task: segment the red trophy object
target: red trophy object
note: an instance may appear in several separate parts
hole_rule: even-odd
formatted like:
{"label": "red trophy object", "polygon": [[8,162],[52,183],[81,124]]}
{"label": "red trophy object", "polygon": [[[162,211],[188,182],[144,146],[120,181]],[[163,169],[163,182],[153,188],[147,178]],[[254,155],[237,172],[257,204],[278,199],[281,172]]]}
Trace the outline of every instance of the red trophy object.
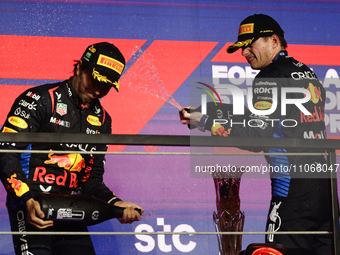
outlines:
{"label": "red trophy object", "polygon": [[241,252],[242,248],[242,235],[231,235],[233,234],[225,235],[219,234],[219,232],[239,232],[243,231],[244,221],[245,217],[244,212],[240,212],[240,198],[239,194],[240,182],[242,173],[237,168],[237,171],[233,173],[212,173],[213,178],[216,192],[216,199],[217,213],[213,211],[213,219],[217,233],[220,255],[237,255]]}

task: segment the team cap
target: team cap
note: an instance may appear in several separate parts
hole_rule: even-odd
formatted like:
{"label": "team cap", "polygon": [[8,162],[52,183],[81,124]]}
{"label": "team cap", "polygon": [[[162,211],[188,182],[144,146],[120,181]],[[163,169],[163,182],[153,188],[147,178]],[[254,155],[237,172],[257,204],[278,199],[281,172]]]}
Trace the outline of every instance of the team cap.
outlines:
{"label": "team cap", "polygon": [[249,46],[259,38],[262,37],[266,37],[275,34],[279,36],[284,37],[284,32],[279,25],[274,19],[267,15],[261,14],[255,14],[248,17],[241,22],[239,29],[238,37],[238,41],[228,47],[227,50],[228,53],[232,53],[236,51],[240,48]]}
{"label": "team cap", "polygon": [[92,73],[92,77],[99,82],[103,82],[108,84],[113,87],[119,92],[119,79],[124,69],[125,65],[125,59],[119,49],[112,44],[105,42],[98,43],[88,46],[81,59],[83,61],[89,64]]}

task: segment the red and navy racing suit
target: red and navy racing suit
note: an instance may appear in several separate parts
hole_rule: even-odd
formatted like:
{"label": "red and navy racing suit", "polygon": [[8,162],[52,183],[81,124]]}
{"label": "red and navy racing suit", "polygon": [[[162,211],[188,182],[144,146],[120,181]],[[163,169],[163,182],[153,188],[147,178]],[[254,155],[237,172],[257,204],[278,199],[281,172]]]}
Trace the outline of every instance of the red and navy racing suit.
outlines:
{"label": "red and navy racing suit", "polygon": [[[325,90],[312,70],[305,65],[288,56],[286,51],[281,51],[276,57],[273,62],[258,73],[253,82],[252,90],[253,94],[253,107],[257,110],[269,109],[275,101],[272,94],[272,89],[277,88],[278,97],[276,110],[268,115],[249,115],[250,125],[234,125],[229,136],[246,137],[302,138],[307,139],[326,139],[325,122],[324,123]],[[295,231],[330,230],[330,203],[327,172],[316,173],[316,168],[325,170],[326,162],[324,156],[300,156],[271,155],[265,157],[271,169],[283,169],[283,171],[274,171],[270,173],[272,190],[272,199],[267,222],[267,231],[273,232],[278,231]],[[330,236],[307,235],[267,235],[266,242],[282,243],[289,250],[290,254],[331,254],[331,241]],[[282,114],[281,102],[283,97],[281,88],[307,88],[311,93],[311,99],[302,105],[312,114],[306,116],[295,104],[287,104],[286,115]],[[267,148],[263,152],[280,153],[285,152],[289,153],[308,152],[323,152],[314,147],[303,151],[295,149],[275,148]],[[300,99],[305,96],[301,93],[287,93],[287,99]]]}
{"label": "red and navy racing suit", "polygon": [[[96,197],[108,202],[119,200],[103,182],[104,165],[105,159],[103,154],[80,154],[79,151],[107,151],[107,145],[82,144],[73,144],[61,143],[57,144],[41,143],[26,144],[13,142],[2,144],[1,148],[12,150],[27,150],[27,153],[0,153],[1,167],[1,179],[8,193],[6,204],[9,212],[12,231],[21,231],[34,230],[30,224],[26,224],[26,218],[25,202],[40,193],[53,193],[74,194],[81,193]],[[103,108],[98,100],[88,105],[83,105],[73,91],[70,80],[62,82],[38,86],[28,89],[16,99],[2,128],[2,132],[42,132],[57,136],[60,133],[111,134],[111,117]],[[53,246],[61,246],[65,255],[67,253],[68,241],[72,254],[76,254],[79,246],[79,254],[94,254],[91,240],[85,236],[77,238],[73,236],[57,236],[51,241],[48,236],[23,236],[13,235],[16,254],[49,254],[51,253],[40,253],[43,249],[48,250],[59,249]],[[64,231],[69,230],[86,231],[86,227],[59,224],[55,222],[54,227],[47,230],[49,231],[60,230]],[[30,150],[76,151],[78,152],[61,154],[48,153],[29,153]]]}

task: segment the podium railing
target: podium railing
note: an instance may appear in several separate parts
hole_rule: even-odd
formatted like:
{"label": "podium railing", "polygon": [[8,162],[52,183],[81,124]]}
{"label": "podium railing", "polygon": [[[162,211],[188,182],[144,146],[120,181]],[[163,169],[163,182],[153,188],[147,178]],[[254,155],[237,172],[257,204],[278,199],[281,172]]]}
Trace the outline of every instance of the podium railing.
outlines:
{"label": "podium railing", "polygon": [[[0,143],[10,143],[14,142],[19,143],[69,143],[126,145],[180,146],[189,147],[187,146],[202,147],[235,147],[258,148],[292,148],[301,150],[315,148],[327,151],[327,165],[335,170],[336,158],[336,149],[340,149],[340,139],[317,139],[313,140],[290,138],[284,139],[280,138],[280,142],[275,138],[261,138],[249,137],[245,138],[235,137],[195,136],[157,135],[112,135],[102,134],[98,135],[76,134],[67,133],[56,136],[51,133],[0,133]],[[337,182],[337,176],[335,171],[329,171],[332,212],[332,228],[333,254],[340,254],[339,217]],[[210,233],[197,233],[186,233],[189,234],[212,234]],[[241,232],[237,234],[253,234],[251,233]],[[275,234],[286,234],[284,233],[275,232]],[[0,150],[0,154],[7,151]],[[322,234],[330,234],[328,231]],[[6,231],[1,234],[8,234]],[[178,153],[178,155],[183,155],[183,153]],[[306,233],[301,231],[301,235]],[[50,151],[46,151],[48,154]]]}

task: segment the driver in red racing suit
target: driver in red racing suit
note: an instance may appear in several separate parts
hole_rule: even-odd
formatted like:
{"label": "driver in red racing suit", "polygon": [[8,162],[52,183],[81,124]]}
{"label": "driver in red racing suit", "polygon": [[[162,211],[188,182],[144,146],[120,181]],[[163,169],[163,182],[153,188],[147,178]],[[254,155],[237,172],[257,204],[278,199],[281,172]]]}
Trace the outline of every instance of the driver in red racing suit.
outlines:
{"label": "driver in red racing suit", "polygon": [[[1,179],[8,193],[7,204],[12,231],[36,231],[36,229],[51,231],[87,231],[86,227],[75,224],[47,221],[42,220],[44,215],[34,197],[41,193],[84,194],[95,197],[112,204],[126,208],[120,223],[130,223],[141,218],[138,212],[133,209],[139,206],[129,202],[123,202],[104,184],[103,179],[105,158],[103,154],[80,154],[79,151],[93,152],[107,150],[107,145],[61,143],[57,144],[41,143],[26,144],[13,142],[8,144],[2,144],[1,148],[13,150],[13,153],[4,153],[0,155],[1,165]],[[53,84],[48,84],[31,88],[22,93],[15,101],[2,128],[2,132],[42,132],[57,135],[61,133],[111,134],[111,118],[102,106],[98,99],[106,95],[112,86],[119,91],[118,80],[124,68],[125,60],[122,54],[114,45],[107,43],[98,43],[88,47],[80,61],[76,62],[73,76],[68,80]],[[89,235],[77,236],[46,236],[24,235],[12,235],[16,254],[95,254],[91,239]],[[28,153],[32,150],[75,151],[74,153],[54,154]],[[15,150],[27,150],[27,153],[15,153]]]}
{"label": "driver in red racing suit", "polygon": [[[240,124],[239,119],[236,124],[231,117],[226,125],[213,125],[213,120],[219,118],[228,119],[230,109],[230,105],[217,106],[210,104],[205,115],[190,109],[190,114],[184,109],[180,111],[181,123],[196,126],[202,130],[209,130],[215,135],[241,137],[263,137],[317,139],[326,139],[325,122],[324,123],[325,91],[314,72],[305,65],[287,55],[286,42],[283,38],[283,31],[277,22],[267,15],[255,14],[242,21],[237,42],[227,48],[228,53],[232,53],[241,48],[242,54],[247,60],[251,67],[260,71],[253,81],[252,91],[253,97],[252,110],[261,114],[251,114],[245,118],[245,125]],[[272,197],[267,222],[267,232],[286,231],[330,231],[331,218],[330,195],[326,163],[324,156],[301,156],[271,155],[266,157],[268,164],[268,169],[275,169],[270,172],[272,191]],[[331,254],[331,235],[279,235],[267,234],[266,243],[279,243],[285,246],[291,255],[302,254],[307,255],[316,254],[320,255]],[[286,113],[282,113],[281,103],[288,100],[304,100],[304,93],[292,93],[292,88],[303,88],[309,91],[311,95],[310,100],[302,105],[311,115],[293,104],[287,104]],[[275,148],[267,148],[263,152],[280,153],[297,153],[303,151],[295,149]],[[314,148],[302,152],[326,152]],[[269,112],[277,98],[277,107],[275,111]],[[273,91],[276,87],[278,97],[273,99]],[[285,88],[289,93],[285,93]]]}

